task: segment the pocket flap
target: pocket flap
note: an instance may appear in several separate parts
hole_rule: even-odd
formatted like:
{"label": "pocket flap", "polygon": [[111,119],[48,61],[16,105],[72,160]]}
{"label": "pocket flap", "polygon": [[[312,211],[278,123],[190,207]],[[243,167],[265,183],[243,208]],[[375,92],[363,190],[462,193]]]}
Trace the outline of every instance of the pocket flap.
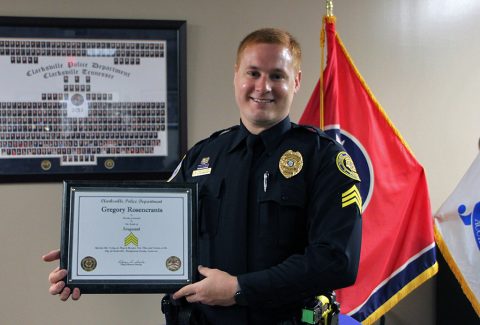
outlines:
{"label": "pocket flap", "polygon": [[282,182],[277,186],[273,186],[268,190],[266,192],[262,191],[259,196],[259,202],[273,201],[282,206],[289,206],[304,207],[306,202],[305,187],[300,184],[296,182]]}

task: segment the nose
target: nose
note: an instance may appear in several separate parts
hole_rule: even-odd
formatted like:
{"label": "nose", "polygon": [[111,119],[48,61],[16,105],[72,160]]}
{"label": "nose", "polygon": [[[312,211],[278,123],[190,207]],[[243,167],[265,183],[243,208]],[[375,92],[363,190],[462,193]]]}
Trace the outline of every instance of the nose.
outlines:
{"label": "nose", "polygon": [[256,80],[255,89],[257,92],[261,93],[261,94],[270,92],[272,89],[270,81],[268,77],[269,76],[263,75]]}

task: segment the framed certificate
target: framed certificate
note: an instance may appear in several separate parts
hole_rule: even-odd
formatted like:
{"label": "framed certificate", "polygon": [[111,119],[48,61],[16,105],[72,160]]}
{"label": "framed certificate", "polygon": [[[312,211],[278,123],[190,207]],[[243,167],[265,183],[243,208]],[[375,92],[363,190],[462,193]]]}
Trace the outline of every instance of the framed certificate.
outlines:
{"label": "framed certificate", "polygon": [[78,287],[82,293],[168,293],[176,291],[183,286],[194,282],[196,275],[197,203],[197,185],[193,183],[143,182],[105,182],[65,181],[64,185],[60,266],[69,272],[64,282],[71,288]]}

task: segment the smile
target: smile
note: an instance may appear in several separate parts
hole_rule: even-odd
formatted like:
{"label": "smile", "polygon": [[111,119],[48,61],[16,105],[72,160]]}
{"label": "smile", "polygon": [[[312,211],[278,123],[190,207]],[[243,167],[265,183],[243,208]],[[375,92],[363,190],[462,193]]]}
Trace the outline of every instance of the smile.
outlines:
{"label": "smile", "polygon": [[255,98],[251,97],[252,100],[258,103],[260,103],[264,104],[274,102],[274,100],[273,99],[269,99]]}

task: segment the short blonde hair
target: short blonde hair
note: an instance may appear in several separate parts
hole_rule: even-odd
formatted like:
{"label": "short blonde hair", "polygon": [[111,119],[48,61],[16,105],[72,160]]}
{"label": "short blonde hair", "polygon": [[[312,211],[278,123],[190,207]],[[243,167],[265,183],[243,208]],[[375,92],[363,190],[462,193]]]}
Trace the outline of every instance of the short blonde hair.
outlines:
{"label": "short blonde hair", "polygon": [[241,56],[246,48],[253,44],[260,44],[264,43],[269,44],[277,44],[285,46],[291,53],[293,58],[293,64],[296,72],[300,71],[301,61],[301,48],[299,42],[289,33],[280,29],[274,28],[265,28],[254,31],[249,34],[241,41],[237,50],[237,54],[236,63],[239,67]]}

